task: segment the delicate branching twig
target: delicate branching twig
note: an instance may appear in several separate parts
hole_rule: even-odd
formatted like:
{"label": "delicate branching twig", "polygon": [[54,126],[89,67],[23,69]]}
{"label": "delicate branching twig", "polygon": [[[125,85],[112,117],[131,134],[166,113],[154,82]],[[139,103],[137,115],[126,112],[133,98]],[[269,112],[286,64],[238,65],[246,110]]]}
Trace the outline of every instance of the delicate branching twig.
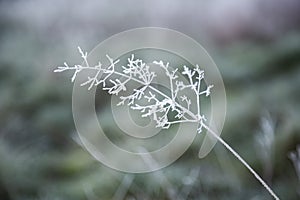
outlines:
{"label": "delicate branching twig", "polygon": [[[228,149],[256,178],[269,192],[275,199],[279,199],[271,189],[237,152],[232,149],[220,136],[208,127],[205,116],[201,114],[200,101],[200,96],[209,96],[213,85],[208,85],[205,90],[201,90],[201,83],[204,78],[204,71],[197,65],[192,70],[185,65],[183,71],[179,72],[178,68],[174,69],[170,68],[169,64],[162,61],[154,61],[153,64],[163,69],[166,77],[169,81],[170,96],[166,94],[152,85],[153,79],[158,75],[153,71],[151,71],[150,66],[141,60],[137,59],[132,54],[126,66],[122,66],[120,71],[115,67],[119,60],[114,60],[107,55],[109,66],[105,68],[100,62],[95,66],[90,66],[87,59],[87,53],[78,48],[86,66],[79,65],[69,66],[65,63],[63,67],[59,67],[53,72],[61,72],[67,70],[75,70],[71,80],[73,82],[78,74],[84,70],[94,70],[94,76],[88,77],[86,81],[80,85],[89,85],[88,90],[102,84],[103,90],[107,90],[109,94],[118,95],[123,91],[127,91],[127,82],[135,82],[143,86],[134,89],[131,95],[124,96],[120,96],[120,101],[117,105],[119,106],[127,104],[131,109],[140,111],[143,117],[151,117],[156,123],[156,127],[167,129],[173,124],[182,123],[198,123],[198,133],[205,129]],[[196,103],[197,109],[196,113],[192,112],[190,108],[194,102],[182,93],[187,90],[191,90],[197,99]],[[180,73],[188,79],[188,85],[180,80],[177,73]],[[141,100],[146,100],[147,104],[141,104]],[[171,113],[175,113],[175,117],[170,117]],[[120,78],[115,78],[117,76]]]}
{"label": "delicate branching twig", "polygon": [[[87,77],[88,79],[87,81],[82,83],[81,86],[88,85],[89,85],[88,89],[90,90],[93,86],[96,86],[102,83],[104,88],[106,84],[106,80],[115,72],[115,66],[119,61],[120,60],[112,61],[114,60],[107,55],[106,56],[107,58],[110,62],[109,68],[108,66],[107,69],[102,68],[102,65],[99,61],[98,65],[91,67],[90,66],[87,60],[87,52],[83,52],[79,46],[78,49],[83,59],[86,66],[79,65],[75,65],[71,67],[66,63],[64,63],[64,66],[59,66],[58,68],[53,71],[56,72],[62,72],[68,70],[74,70],[74,73],[71,79],[72,82],[74,82],[77,75],[77,74],[83,70],[95,70],[96,72],[94,76],[92,77]],[[99,77],[100,73],[106,74],[105,75],[105,77],[100,80]],[[119,90],[118,86],[115,90]]]}

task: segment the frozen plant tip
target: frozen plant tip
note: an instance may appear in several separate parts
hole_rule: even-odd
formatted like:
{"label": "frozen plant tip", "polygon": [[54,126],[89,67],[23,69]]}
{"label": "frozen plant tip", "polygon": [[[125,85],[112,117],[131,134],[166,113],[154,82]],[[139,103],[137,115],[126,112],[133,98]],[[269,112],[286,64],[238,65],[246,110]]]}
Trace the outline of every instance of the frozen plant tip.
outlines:
{"label": "frozen plant tip", "polygon": [[[90,66],[87,57],[87,52],[83,52],[79,46],[78,48],[83,60],[84,65],[78,65],[70,66],[66,63],[62,66],[54,70],[54,72],[62,72],[68,70],[75,71],[70,81],[74,82],[78,74],[84,70],[89,70],[93,72],[93,76],[87,78],[80,86],[87,85],[89,90],[93,87],[97,87],[99,85],[111,95],[118,95],[127,90],[127,84],[130,82],[138,83],[139,87],[135,88],[131,94],[126,96],[120,95],[120,101],[117,106],[128,105],[131,109],[140,111],[142,117],[151,117],[155,122],[157,127],[167,129],[173,124],[182,123],[198,123],[198,134],[204,129],[221,143],[247,168],[275,199],[279,199],[269,186],[265,182],[234,149],[221,138],[217,133],[210,129],[206,122],[205,116],[201,113],[200,104],[200,96],[204,96],[208,97],[213,89],[213,85],[208,85],[205,90],[201,85],[204,79],[204,71],[197,65],[192,69],[184,65],[181,73],[178,68],[175,69],[170,67],[169,64],[162,61],[153,61],[153,65],[162,69],[169,83],[170,94],[167,94],[161,90],[153,86],[152,81],[158,75],[153,71],[151,71],[151,67],[141,60],[137,58],[132,54],[127,60],[127,65],[117,68],[116,64],[120,62],[106,55],[109,62],[108,67],[103,67],[100,62],[94,66]],[[187,90],[191,91],[196,98],[195,105],[198,111],[194,112],[190,109],[194,102],[187,96],[183,92]],[[178,72],[188,80],[187,83],[179,79]],[[175,113],[175,117],[171,117],[171,113]],[[143,104],[140,102],[148,102]]]}

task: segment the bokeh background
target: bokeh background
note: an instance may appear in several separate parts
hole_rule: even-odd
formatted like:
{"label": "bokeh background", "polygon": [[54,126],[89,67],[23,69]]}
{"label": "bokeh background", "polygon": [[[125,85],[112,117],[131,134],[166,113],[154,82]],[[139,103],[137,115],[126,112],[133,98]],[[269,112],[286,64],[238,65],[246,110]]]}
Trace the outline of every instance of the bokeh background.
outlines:
{"label": "bokeh background", "polygon": [[[112,35],[128,29],[147,26],[156,26],[170,28],[184,33],[195,39],[205,47],[218,66],[224,80],[227,94],[228,106],[227,115],[222,137],[238,151],[272,187],[282,199],[292,200],[300,198],[300,155],[295,152],[300,140],[300,0],[245,0],[179,1],[167,0],[163,1],[103,0],[99,1],[35,0],[0,0],[0,200],[51,200],[70,199],[74,200],[123,199],[202,199],[247,199],[258,200],[271,198],[264,188],[254,178],[221,144],[217,144],[214,149],[208,156],[201,160],[197,158],[201,138],[197,137],[194,143],[182,157],[172,165],[157,172],[137,175],[118,172],[104,166],[85,151],[78,139],[73,121],[71,105],[72,85],[69,81],[70,74],[54,74],[52,70],[66,61],[72,64],[82,62],[76,49],[78,45],[89,52],[97,44]],[[100,98],[99,107],[105,108],[108,103],[106,98]],[[113,134],[114,127],[107,122],[109,134]],[[105,109],[99,109],[101,116],[105,116]]]}

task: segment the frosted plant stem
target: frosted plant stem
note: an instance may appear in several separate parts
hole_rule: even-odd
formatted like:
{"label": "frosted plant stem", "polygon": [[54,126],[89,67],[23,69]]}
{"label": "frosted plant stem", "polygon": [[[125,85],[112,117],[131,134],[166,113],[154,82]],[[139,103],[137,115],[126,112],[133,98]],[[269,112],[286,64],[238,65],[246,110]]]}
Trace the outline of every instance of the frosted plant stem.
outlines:
{"label": "frosted plant stem", "polygon": [[274,198],[276,200],[280,200],[279,198],[274,192],[267,184],[254,170],[232,147],[228,144],[218,135],[206,125],[207,124],[202,123],[202,126],[214,137],[225,146],[225,148],[229,150],[246,168],[252,173],[255,177],[267,190]]}
{"label": "frosted plant stem", "polygon": [[[120,91],[125,91],[127,82],[131,80],[143,85],[141,89],[136,88],[132,95],[125,96],[121,96],[121,102],[117,105],[124,105],[126,100],[128,106],[134,110],[138,110],[143,113],[142,117],[153,117],[158,127],[168,129],[170,125],[178,123],[191,122],[198,123],[199,126],[198,133],[200,133],[203,127],[240,161],[254,176],[267,190],[274,198],[275,200],[279,200],[279,198],[265,182],[250,166],[239,154],[216,133],[207,126],[204,122],[206,120],[204,115],[201,115],[200,110],[200,96],[205,95],[206,97],[210,95],[210,90],[214,85],[208,85],[206,90],[201,91],[200,84],[201,81],[204,77],[204,71],[201,71],[198,64],[195,69],[190,69],[185,66],[181,74],[186,76],[189,80],[189,84],[184,84],[175,74],[178,68],[170,74],[168,70],[167,71],[168,65],[164,65],[162,61],[154,61],[153,63],[163,67],[166,71],[166,75],[170,81],[171,97],[158,89],[151,85],[153,79],[156,75],[141,59],[135,59],[133,54],[130,59],[129,57],[127,66],[122,66],[123,70],[119,72],[115,70],[115,66],[120,60],[115,61],[107,55],[106,56],[110,63],[110,66],[106,69],[102,68],[100,63],[92,68],[88,63],[87,58],[87,52],[84,52],[79,48],[81,56],[86,64],[86,68],[81,65],[75,65],[71,68],[64,62],[64,66],[60,66],[53,72],[62,72],[66,70],[75,70],[75,71],[71,80],[74,81],[78,73],[83,70],[96,70],[95,76],[89,77],[87,81],[81,84],[80,86],[89,85],[88,89],[103,83],[103,90],[107,90],[109,94],[118,95]],[[185,95],[178,96],[178,92],[186,89],[190,89],[194,91],[197,97],[197,113],[193,113],[190,109],[191,100],[190,102]],[[151,101],[150,105],[139,105],[135,103],[142,98]],[[177,113],[178,118],[175,121],[169,120],[168,115],[171,111]],[[189,102],[187,107],[183,106],[176,100],[177,96]],[[151,90],[162,97],[162,100],[158,99],[155,95],[149,91],[146,97],[145,92],[146,88]],[[114,74],[127,79],[123,82],[118,79],[113,80],[111,76]],[[101,72],[105,74],[105,78],[98,77]],[[193,77],[197,79],[196,74],[198,74],[198,82],[193,82]],[[109,86],[105,87],[106,82],[110,82]]]}

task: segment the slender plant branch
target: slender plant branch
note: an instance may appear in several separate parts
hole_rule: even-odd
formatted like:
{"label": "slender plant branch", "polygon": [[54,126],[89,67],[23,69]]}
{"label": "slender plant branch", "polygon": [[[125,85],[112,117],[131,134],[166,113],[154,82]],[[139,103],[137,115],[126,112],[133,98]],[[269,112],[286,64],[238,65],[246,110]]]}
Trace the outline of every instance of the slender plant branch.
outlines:
{"label": "slender plant branch", "polygon": [[[128,60],[127,66],[122,66],[123,70],[121,72],[116,70],[115,66],[120,60],[114,60],[107,55],[106,56],[110,64],[107,68],[103,68],[101,63],[93,67],[90,66],[87,59],[87,52],[84,52],[78,47],[80,53],[86,66],[78,65],[71,67],[66,63],[62,66],[58,67],[54,72],[62,72],[66,70],[75,70],[71,80],[74,81],[78,73],[79,73],[83,70],[91,70],[95,71],[95,75],[91,78],[89,76],[87,81],[81,84],[81,86],[88,85],[89,90],[93,87],[102,84],[103,90],[107,90],[109,94],[117,95],[121,92],[127,90],[126,85],[129,81],[133,81],[142,85],[142,87],[138,89],[134,89],[132,94],[127,96],[120,96],[121,101],[117,104],[118,106],[126,104],[133,110],[138,110],[142,113],[142,117],[152,117],[156,123],[156,127],[167,129],[172,125],[178,123],[197,123],[198,127],[197,132],[200,133],[203,127],[242,163],[266,189],[274,198],[276,200],[280,199],[267,184],[242,157],[226,142],[205,123],[206,119],[204,115],[201,114],[200,103],[200,96],[202,95],[209,96],[213,85],[208,85],[206,89],[201,91],[201,82],[204,78],[204,72],[197,64],[195,69],[189,69],[186,65],[181,73],[181,74],[187,76],[189,83],[184,85],[183,81],[178,80],[179,77],[176,75],[178,68],[172,71],[169,70],[169,63],[164,64],[162,61],[155,61],[152,63],[164,69],[165,73],[169,80],[171,93],[171,97],[150,84],[157,75],[151,71],[149,66],[140,59],[135,59],[133,54]],[[197,99],[197,113],[193,113],[190,109],[191,100],[180,92],[188,89],[192,90],[195,94]],[[150,104],[146,105],[141,105],[137,102],[142,99],[145,99]],[[170,119],[168,115],[171,111],[177,113],[174,119]],[[112,79],[113,74],[126,79],[123,81],[117,78]],[[183,102],[187,104],[187,108],[178,102],[177,97]],[[105,78],[101,78],[103,73]],[[163,98],[157,98],[157,95]]]}
{"label": "slender plant branch", "polygon": [[237,152],[226,142],[216,133],[212,130],[205,124],[203,122],[202,126],[214,137],[228,150],[246,167],[255,177],[267,190],[274,198],[274,199],[279,200],[279,198],[268,185],[254,170]]}

